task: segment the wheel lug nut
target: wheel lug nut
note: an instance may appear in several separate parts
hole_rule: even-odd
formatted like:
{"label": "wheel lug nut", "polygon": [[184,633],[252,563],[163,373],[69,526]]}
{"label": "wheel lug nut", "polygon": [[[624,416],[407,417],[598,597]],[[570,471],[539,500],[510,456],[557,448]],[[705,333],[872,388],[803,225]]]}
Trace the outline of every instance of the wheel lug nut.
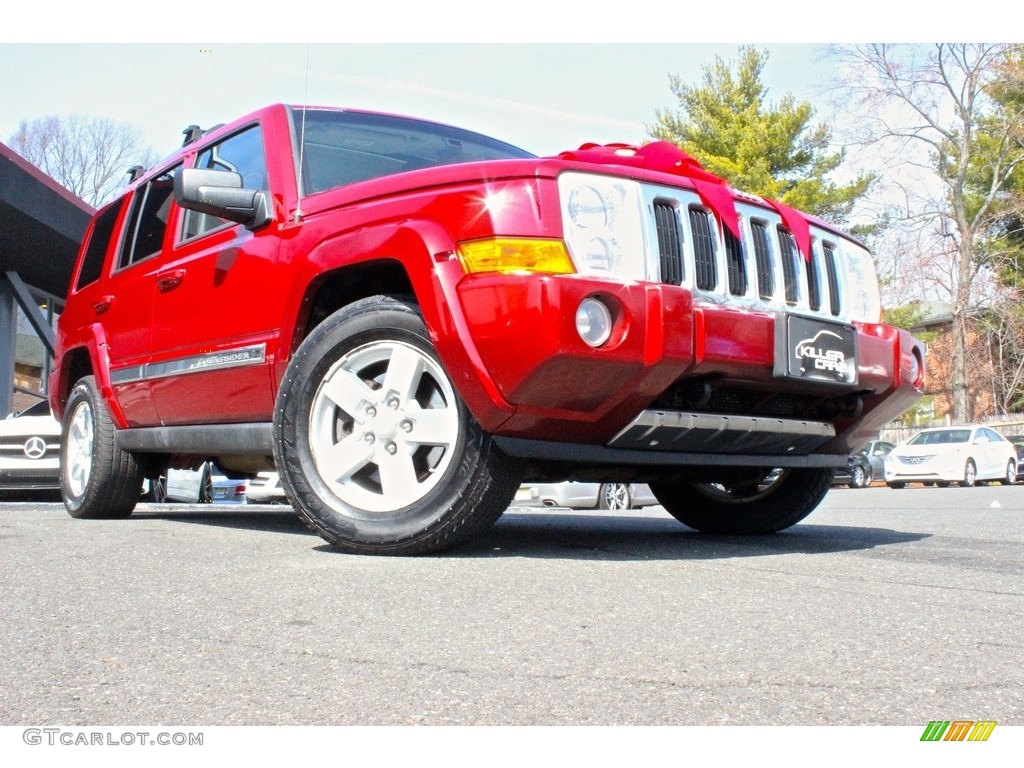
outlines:
{"label": "wheel lug nut", "polygon": [[376,408],[372,406],[368,406],[366,410],[366,416],[369,418],[374,418],[377,414]]}
{"label": "wheel lug nut", "polygon": [[391,442],[386,445],[386,451],[391,455],[395,455],[397,452],[397,445],[393,442]]}
{"label": "wheel lug nut", "polygon": [[408,433],[412,431],[413,424],[410,420],[406,419],[400,423],[400,427],[404,432]]}
{"label": "wheel lug nut", "polygon": [[392,398],[387,401],[388,407],[394,410],[398,410],[400,403],[397,398]]}
{"label": "wheel lug nut", "polygon": [[375,437],[373,433],[369,433],[365,434],[364,439],[368,444],[373,444],[375,441]]}

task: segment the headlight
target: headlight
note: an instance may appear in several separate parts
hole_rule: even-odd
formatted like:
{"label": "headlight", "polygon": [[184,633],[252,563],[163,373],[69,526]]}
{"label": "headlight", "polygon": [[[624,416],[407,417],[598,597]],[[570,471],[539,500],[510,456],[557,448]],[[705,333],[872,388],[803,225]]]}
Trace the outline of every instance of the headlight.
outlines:
{"label": "headlight", "polygon": [[881,319],[881,303],[877,277],[874,262],[870,254],[859,246],[846,242],[844,249],[846,264],[846,273],[845,277],[848,288],[849,312],[851,320],[872,323],[878,323]]}
{"label": "headlight", "polygon": [[563,222],[563,233],[577,272],[593,276],[607,275],[621,279],[646,280],[641,194],[637,182],[626,179],[571,172],[559,176],[559,188]]}

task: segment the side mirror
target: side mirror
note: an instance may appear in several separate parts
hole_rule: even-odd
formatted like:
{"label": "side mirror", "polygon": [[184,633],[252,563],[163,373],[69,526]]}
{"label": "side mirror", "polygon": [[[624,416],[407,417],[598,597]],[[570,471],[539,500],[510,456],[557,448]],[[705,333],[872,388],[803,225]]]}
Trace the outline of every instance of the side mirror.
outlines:
{"label": "side mirror", "polygon": [[242,188],[242,177],[236,172],[202,169],[181,169],[174,175],[174,196],[176,203],[182,207],[244,224],[247,229],[254,230],[264,226],[272,220],[267,194],[259,190]]}

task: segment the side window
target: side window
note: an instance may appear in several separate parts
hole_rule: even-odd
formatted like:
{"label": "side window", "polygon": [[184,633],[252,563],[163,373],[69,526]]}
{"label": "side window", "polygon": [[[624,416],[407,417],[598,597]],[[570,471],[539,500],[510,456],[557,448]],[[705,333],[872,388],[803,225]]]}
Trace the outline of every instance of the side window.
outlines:
{"label": "side window", "polygon": [[[203,150],[197,159],[195,168],[229,171],[240,174],[242,178],[242,187],[263,190],[267,188],[267,172],[261,131],[259,126],[254,126]],[[235,223],[207,214],[189,210],[185,212],[182,236],[183,242],[223,226]]]}
{"label": "side window", "polygon": [[111,205],[96,217],[91,234],[82,262],[75,289],[78,290],[98,280],[102,272],[104,261],[114,230],[117,218],[123,204],[123,199]]}
{"label": "side window", "polygon": [[123,268],[157,254],[161,250],[171,208],[173,185],[173,176],[175,168],[155,178],[136,191],[125,232],[125,239],[122,246],[118,267]]}

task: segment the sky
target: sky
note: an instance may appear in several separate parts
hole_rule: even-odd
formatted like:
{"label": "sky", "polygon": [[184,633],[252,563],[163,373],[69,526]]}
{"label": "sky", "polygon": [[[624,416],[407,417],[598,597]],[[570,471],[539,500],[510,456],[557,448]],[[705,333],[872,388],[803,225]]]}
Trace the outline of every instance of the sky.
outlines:
{"label": "sky", "polygon": [[[330,44],[147,43],[143,44],[57,43],[0,43],[0,141],[7,141],[23,119],[76,113],[125,121],[141,129],[145,142],[162,157],[181,145],[181,130],[194,123],[204,127],[227,121],[272,102],[305,103],[379,110],[431,119],[482,132],[541,155],[555,154],[587,142],[641,142],[659,110],[678,106],[668,84],[670,72],[689,82],[698,82],[702,67],[716,58],[736,59],[739,44],[534,43],[444,44],[342,42]],[[816,63],[822,48],[811,44],[771,45],[765,80],[774,101],[789,91],[800,99],[819,99],[830,67]]]}
{"label": "sky", "polygon": [[[523,0],[508,4],[445,0],[319,6],[250,0],[232,15],[229,4],[205,14],[200,6],[144,7],[135,0],[99,0],[86,4],[47,3],[45,24],[32,3],[5,10],[0,37],[0,141],[7,141],[23,119],[76,114],[120,120],[140,129],[145,144],[163,158],[181,145],[181,132],[189,123],[209,127],[274,102],[303,103],[379,110],[436,120],[485,133],[541,155],[555,154],[587,142],[643,142],[658,110],[677,108],[667,80],[672,73],[693,84],[716,56],[734,60],[742,43],[756,44],[771,51],[763,78],[773,102],[789,94],[816,106],[818,120],[832,121],[827,88],[836,66],[823,56],[824,42],[841,42],[878,33],[883,15],[887,32],[908,39],[929,39],[917,12],[901,12],[880,0],[858,2],[859,13],[831,19],[820,3],[787,0],[775,6],[744,0],[702,5],[691,0],[646,0],[642,6]],[[929,6],[938,17],[946,0],[937,0]]]}

